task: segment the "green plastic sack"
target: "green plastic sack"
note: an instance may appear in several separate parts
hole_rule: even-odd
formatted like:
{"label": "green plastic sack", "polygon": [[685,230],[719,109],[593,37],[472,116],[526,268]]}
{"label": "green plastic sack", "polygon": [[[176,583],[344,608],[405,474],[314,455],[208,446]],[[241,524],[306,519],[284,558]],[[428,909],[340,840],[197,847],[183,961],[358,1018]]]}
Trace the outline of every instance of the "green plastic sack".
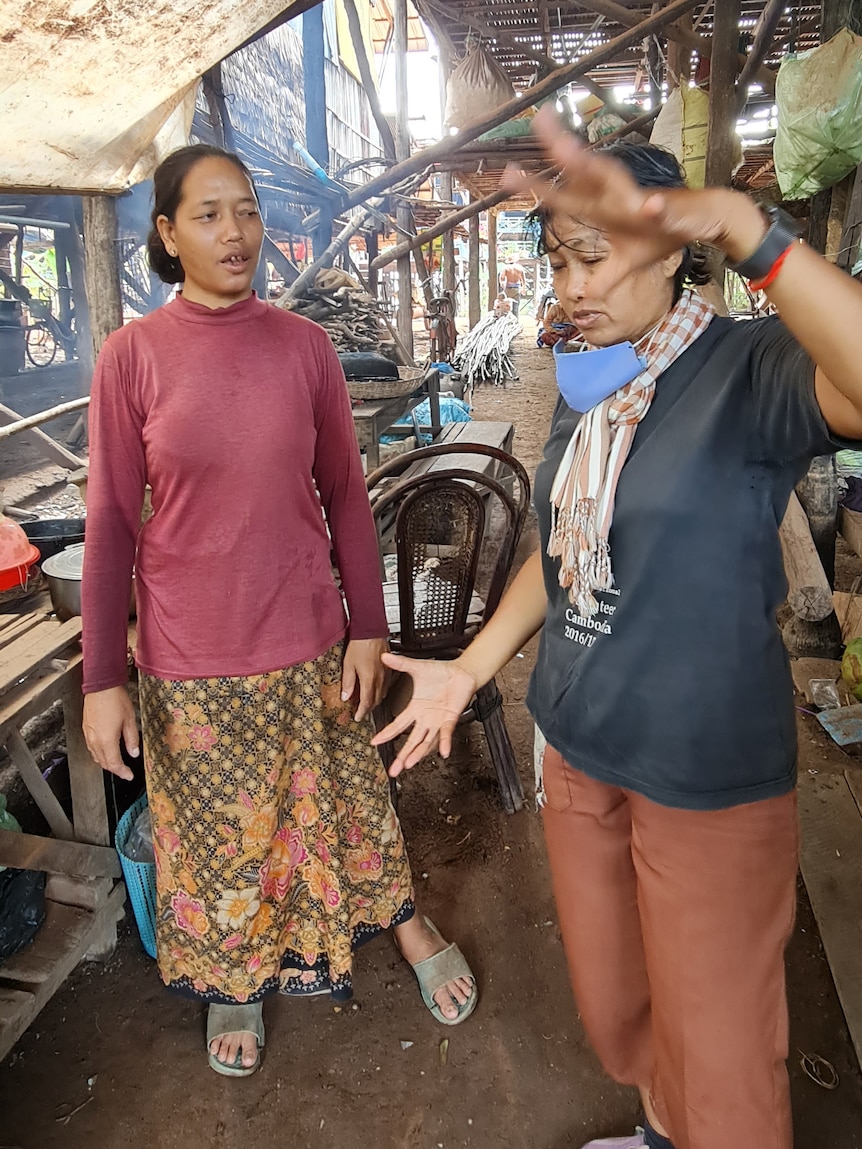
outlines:
{"label": "green plastic sack", "polygon": [[862,162],[862,38],[844,28],[824,45],[801,54],[787,57],[780,66],[776,84],[776,102],[778,109],[778,125],[773,152],[777,179],[783,198],[790,200],[803,199],[835,184]]}

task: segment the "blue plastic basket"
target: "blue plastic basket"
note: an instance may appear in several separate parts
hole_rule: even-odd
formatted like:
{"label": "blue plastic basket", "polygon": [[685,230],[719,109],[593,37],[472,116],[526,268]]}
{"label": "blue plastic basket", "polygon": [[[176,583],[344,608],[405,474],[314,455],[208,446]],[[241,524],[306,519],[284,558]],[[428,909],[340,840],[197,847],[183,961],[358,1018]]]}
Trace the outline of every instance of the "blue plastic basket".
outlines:
{"label": "blue plastic basket", "polygon": [[136,819],[147,806],[147,796],[145,792],[126,812],[118,823],[115,835],[115,843],[137,926],[144,950],[152,959],[156,957],[155,925],[156,921],[156,872],[154,863],[142,863],[134,861],[126,856],[125,847]]}

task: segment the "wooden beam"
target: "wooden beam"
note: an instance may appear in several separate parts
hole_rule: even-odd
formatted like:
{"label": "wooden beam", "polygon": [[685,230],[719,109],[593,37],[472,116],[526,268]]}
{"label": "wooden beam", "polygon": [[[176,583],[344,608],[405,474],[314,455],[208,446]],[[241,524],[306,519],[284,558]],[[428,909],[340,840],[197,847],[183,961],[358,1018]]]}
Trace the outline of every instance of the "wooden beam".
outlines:
{"label": "wooden beam", "polygon": [[119,858],[115,850],[107,847],[76,842],[56,840],[7,830],[0,830],[0,865],[24,869],[41,870],[51,873],[66,874],[84,877],[106,877],[117,878],[122,876]]}
{"label": "wooden beam", "polygon": [[45,778],[32,752],[18,729],[11,729],[6,738],[6,748],[28,791],[48,823],[52,833],[55,837],[66,840],[74,840],[75,836],[73,827],[61,805]]}
{"label": "wooden beam", "polygon": [[[573,3],[579,8],[598,13],[626,27],[635,27],[638,20],[637,13],[611,0],[566,0],[567,3]],[[712,57],[714,40],[699,35],[682,24],[664,25],[664,35],[670,40],[674,40],[697,52],[701,57]],[[769,93],[774,93],[776,73],[762,64],[757,70],[754,77]],[[744,54],[738,53],[739,67],[743,67],[747,58]],[[720,9],[721,4],[715,6]]]}
{"label": "wooden beam", "polygon": [[[407,72],[408,36],[407,0],[393,0],[396,108],[395,153],[397,162],[410,163],[410,145]],[[397,260],[398,296],[397,326],[401,341],[413,357],[412,276],[410,253],[411,248]],[[412,212],[407,205],[399,201],[396,210],[396,223],[403,233],[409,233],[413,228]],[[395,170],[403,164],[396,164]]]}
{"label": "wooden beam", "polygon": [[[327,131],[323,16],[321,7],[313,6],[303,15],[302,28],[303,72],[304,82],[303,89],[306,129],[306,143],[309,152],[325,171],[329,169],[329,144]],[[329,202],[322,202],[309,229],[311,233],[313,254],[315,258],[328,246],[332,239],[333,207]]]}
{"label": "wooden beam", "polygon": [[499,290],[498,278],[497,245],[497,214],[492,208],[487,214],[488,261],[487,268],[488,300],[488,310],[492,309]]}
{"label": "wooden beam", "polygon": [[786,0],[768,0],[756,24],[751,47],[737,82],[739,93],[739,110],[744,107],[747,96],[747,88],[754,78],[771,47],[786,4]]}
{"label": "wooden beam", "polygon": [[346,15],[363,87],[367,96],[373,117],[381,137],[384,154],[389,159],[396,159],[395,140],[389,123],[382,109],[367,53],[355,0],[344,0]]}
{"label": "wooden beam", "polygon": [[468,269],[468,321],[471,329],[479,322],[480,316],[480,250],[479,213],[475,212],[469,220]]}
{"label": "wooden beam", "polygon": [[674,0],[667,7],[574,62],[564,65],[536,84],[522,91],[518,97],[501,105],[486,117],[472,121],[458,132],[411,156],[347,195],[342,204],[342,209],[356,205],[391,188],[396,184],[454,153],[465,144],[471,142],[488,131],[522,113],[525,106],[540,101],[553,94],[561,87],[581,77],[598,66],[611,60],[621,52],[695,7],[699,0]]}
{"label": "wooden beam", "polygon": [[850,272],[858,259],[862,234],[862,163],[857,168],[847,206],[836,265]]}
{"label": "wooden beam", "polygon": [[705,173],[706,186],[731,186],[736,138],[735,129],[738,112],[736,100],[736,78],[738,70],[738,43],[741,0],[724,0],[716,6],[713,36],[713,53],[711,61],[709,91],[709,121]]}
{"label": "wooden beam", "polygon": [[[450,234],[452,229],[457,225],[468,220],[477,212],[490,209],[510,198],[512,193],[507,190],[499,190],[481,199],[474,201],[454,212],[440,218],[434,226],[422,232],[417,236],[385,250],[373,261],[372,266],[377,269],[387,265],[404,253],[409,251],[418,243],[425,244],[442,235]],[[591,147],[605,146],[647,125],[657,117],[660,111],[658,106],[603,138]],[[537,173],[537,178],[548,177],[556,174],[557,168],[548,167]]]}
{"label": "wooden beam", "polygon": [[[425,4],[450,19],[478,32],[485,38],[507,45],[525,57],[535,61],[548,71],[552,71],[561,67],[561,62],[544,52],[535,50],[528,44],[521,41],[501,27],[493,26],[464,10],[463,5],[458,9],[454,9],[442,0],[425,0]],[[598,98],[602,100],[608,108],[626,120],[633,119],[637,113],[620,105],[615,101],[611,92],[606,90],[587,76],[583,76],[579,82]],[[547,7],[544,13],[547,19]]]}

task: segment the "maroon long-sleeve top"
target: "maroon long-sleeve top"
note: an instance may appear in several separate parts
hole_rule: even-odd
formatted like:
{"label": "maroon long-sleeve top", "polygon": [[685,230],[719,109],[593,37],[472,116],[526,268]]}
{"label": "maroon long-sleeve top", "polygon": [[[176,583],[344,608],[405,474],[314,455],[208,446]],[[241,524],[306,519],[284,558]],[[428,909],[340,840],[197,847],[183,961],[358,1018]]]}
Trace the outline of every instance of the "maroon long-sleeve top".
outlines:
{"label": "maroon long-sleeve top", "polygon": [[[335,351],[321,327],[252,297],[225,309],[213,310],[179,298],[111,335],[99,356],[92,387],[87,531],[83,588],[84,691],[95,692],[127,681],[126,638],[130,581],[134,566],[138,617],[137,663],[144,672],[170,680],[264,673],[315,658],[343,637],[348,628],[342,596],[332,575],[330,550],[334,550],[350,617],[349,639],[380,637],[387,635],[376,541],[343,373]],[[153,516],[139,529],[145,484],[152,487]]]}

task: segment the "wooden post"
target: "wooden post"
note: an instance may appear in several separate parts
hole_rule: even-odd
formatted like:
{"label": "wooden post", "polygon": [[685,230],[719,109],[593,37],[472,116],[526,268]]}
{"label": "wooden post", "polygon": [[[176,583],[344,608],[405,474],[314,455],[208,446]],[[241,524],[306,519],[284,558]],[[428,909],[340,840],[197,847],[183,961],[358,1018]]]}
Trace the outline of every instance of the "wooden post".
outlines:
{"label": "wooden post", "polygon": [[723,0],[715,8],[712,57],[710,71],[709,102],[709,124],[707,145],[705,181],[708,186],[730,186],[734,155],[735,129],[737,114],[735,83],[738,70],[738,48],[740,0]]}
{"label": "wooden post", "polygon": [[[397,161],[407,161],[410,155],[407,73],[408,21],[406,0],[394,0],[393,8],[394,24],[394,45],[396,76],[396,120],[395,145]],[[413,351],[412,301],[412,279],[410,254],[406,253],[397,260],[398,288],[398,302],[397,325],[400,338],[412,357]],[[396,222],[403,231],[410,231],[412,223],[412,214],[408,205],[400,203],[396,209]]]}
{"label": "wooden post", "polygon": [[97,357],[108,335],[123,325],[122,301],[117,254],[117,211],[115,198],[103,195],[82,196],[83,217],[86,289],[89,306],[93,359]]}
{"label": "wooden post", "polygon": [[497,256],[497,214],[492,208],[487,214],[488,259],[487,270],[488,294],[488,310],[492,309],[499,290],[498,279]]}
{"label": "wooden post", "polygon": [[480,250],[479,217],[477,213],[470,217],[469,226],[468,280],[468,321],[471,329],[479,322],[480,316]]}
{"label": "wooden post", "polygon": [[[457,282],[455,259],[454,226],[449,226],[442,233],[442,283],[444,291],[455,291]],[[452,203],[453,191],[453,177],[451,172],[443,172],[441,176],[441,191],[443,198]]]}

